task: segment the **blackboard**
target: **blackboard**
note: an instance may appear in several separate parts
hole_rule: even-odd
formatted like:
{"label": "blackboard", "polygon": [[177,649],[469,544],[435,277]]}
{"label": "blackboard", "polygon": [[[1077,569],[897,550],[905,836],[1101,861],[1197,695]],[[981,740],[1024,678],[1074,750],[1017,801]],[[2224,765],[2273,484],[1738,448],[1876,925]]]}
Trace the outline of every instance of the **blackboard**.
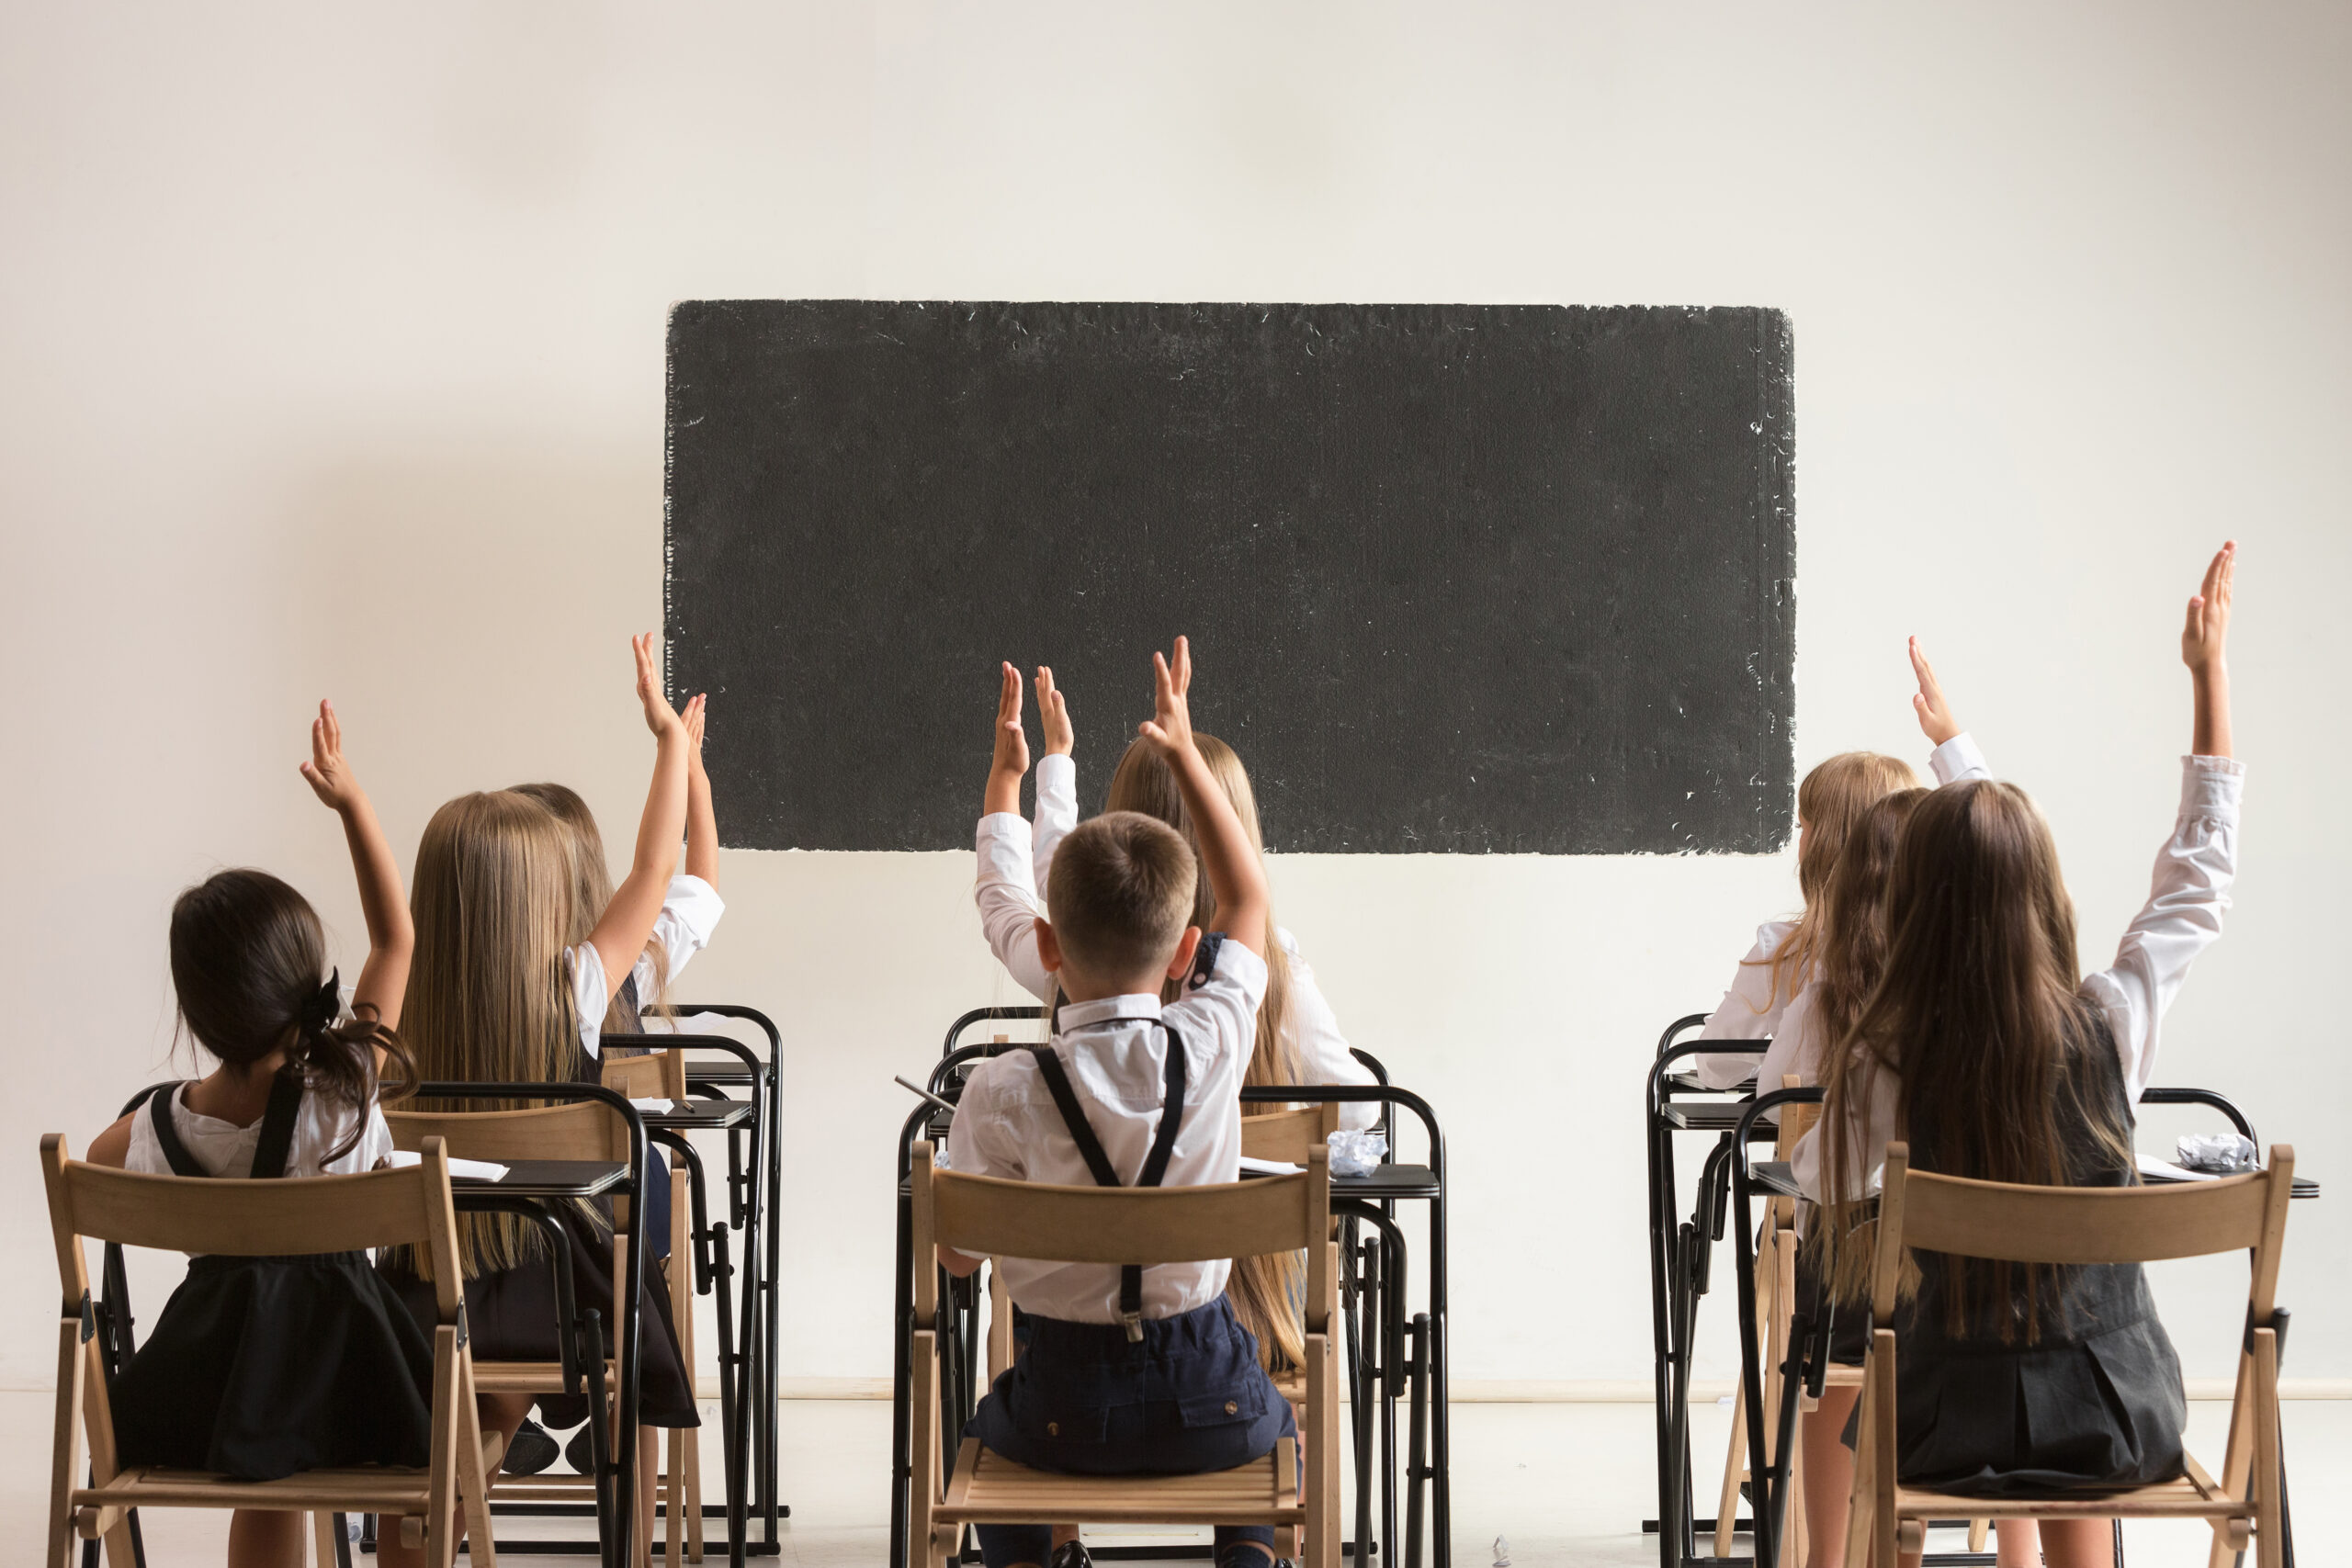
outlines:
{"label": "blackboard", "polygon": [[1250,771],[1271,849],[1297,852],[1600,853],[1772,851],[1787,840],[1792,795],[1792,346],[1786,316],[1770,309],[701,300],[674,308],[668,334],[667,639],[673,691],[711,693],[708,760],[727,844],[759,849],[938,851],[969,847],[987,766],[1001,661],[1055,667],[1077,723],[1082,803],[1097,810],[1118,752],[1151,707],[1148,655],[1185,631],[1196,649],[1195,725],[1233,743]]}

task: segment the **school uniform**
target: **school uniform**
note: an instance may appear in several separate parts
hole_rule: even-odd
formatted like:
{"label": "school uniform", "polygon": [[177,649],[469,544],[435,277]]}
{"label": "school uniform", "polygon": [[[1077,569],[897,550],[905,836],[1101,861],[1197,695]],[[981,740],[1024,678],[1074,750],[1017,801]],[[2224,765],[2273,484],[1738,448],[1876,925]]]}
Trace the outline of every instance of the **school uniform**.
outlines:
{"label": "school uniform", "polygon": [[[1039,889],[1046,886],[1053,852],[1079,820],[1075,764],[1068,755],[1047,754],[1037,762],[1035,827],[1011,812],[982,817],[976,834],[978,872],[974,893],[989,948],[1021,987],[1042,1002],[1049,993],[1051,979],[1039,956],[1033,921],[1047,909]],[[1278,927],[1275,933],[1289,964],[1289,1005],[1279,1032],[1300,1063],[1301,1083],[1374,1086],[1375,1075],[1352,1055],[1333,1011],[1291,932]],[[1338,1124],[1356,1131],[1375,1125],[1383,1108],[1375,1101],[1341,1104]]]}
{"label": "school uniform", "polygon": [[[2020,1293],[2014,1342],[1951,1337],[1944,1328],[1941,1258],[1920,1253],[1921,1289],[1898,1323],[1898,1472],[1905,1483],[1976,1495],[2152,1483],[2181,1474],[2181,1430],[2187,1414],[2177,1357],[2156,1314],[2140,1264],[2069,1268],[2056,1299],[2042,1303],[2037,1340],[2027,1344]],[[2125,1186],[2138,1179],[2132,1165],[2101,1151],[2075,1105],[2098,1103],[2129,1133],[2137,1101],[2152,1077],[2162,1018],[2196,957],[2218,937],[2234,874],[2244,767],[2229,758],[2188,757],[2175,829],[2157,855],[2150,899],[2127,930],[2113,966],[2086,977],[2078,989],[2092,1048],[2071,1055],[2072,1092],[2058,1096],[2070,1185]],[[1914,1169],[1938,1168],[1939,1106],[1913,1104],[1898,1134],[1899,1086],[1894,1070],[1881,1068],[1847,1111],[1856,1147],[1880,1153],[1850,1191],[1859,1198],[1878,1190],[1885,1145],[1900,1134],[1909,1143]],[[1818,1126],[1792,1152],[1793,1173],[1808,1196],[1820,1196],[1822,1155]]]}
{"label": "school uniform", "polygon": [[[121,1462],[215,1471],[244,1480],[273,1480],[305,1470],[377,1464],[421,1467],[430,1461],[432,1343],[373,1269],[364,1250],[304,1257],[196,1256],[142,1346],[108,1391]],[[361,1118],[290,1076],[279,1076],[262,1121],[245,1128],[188,1110],[181,1084],[160,1089],[134,1109],[126,1170],[199,1178],[293,1179],[364,1173],[391,1149],[389,1130],[372,1103]],[[359,1121],[356,1145],[333,1160],[323,1156],[353,1131]]]}
{"label": "school uniform", "polygon": [[[1003,1456],[1039,1470],[1084,1474],[1193,1473],[1231,1468],[1262,1457],[1295,1429],[1292,1412],[1259,1363],[1254,1337],[1236,1321],[1224,1294],[1231,1261],[1217,1259],[1142,1268],[1001,1258],[996,1264],[1031,1330],[1026,1350],[993,1383],[965,1431]],[[949,1136],[947,1167],[957,1173],[1069,1185],[1197,1185],[1238,1180],[1241,1120],[1238,1091],[1254,1041],[1254,1016],[1266,982],[1263,961],[1241,944],[1210,933],[1175,1002],[1143,994],[1064,1004],[1048,1044],[980,1062],[965,1085]],[[1247,1530],[1240,1539],[1270,1540],[1265,1530]]]}
{"label": "school uniform", "polygon": [[[1772,960],[1798,926],[1795,919],[1770,920],[1758,927],[1753,945],[1736,971],[1733,981],[1696,1038],[1744,1040],[1779,1038],[1787,1009],[1811,976],[1809,973],[1791,977],[1791,982],[1776,986]],[[1695,1055],[1687,1060],[1702,1087],[1719,1090],[1736,1089],[1753,1075],[1759,1084],[1778,1088],[1779,1075],[1768,1077],[1754,1055]],[[1991,778],[1988,765],[1973,737],[1964,732],[1938,746],[1929,757],[1929,771],[1938,787],[1964,780]]]}
{"label": "school uniform", "polygon": [[[645,1186],[647,1258],[641,1272],[639,1303],[639,1416],[650,1426],[696,1427],[699,1418],[665,1289],[650,1263],[669,1251],[670,1178],[667,1159],[658,1148],[649,1150]],[[560,1358],[559,1323],[552,1261],[541,1257],[515,1267],[468,1278],[463,1288],[476,1359],[553,1361]],[[577,1306],[600,1310],[608,1354],[614,1343],[611,1201],[551,1205],[569,1252]],[[725,906],[713,887],[699,877],[673,877],[653,936],[664,948],[672,977],[706,944]],[[610,1000],[601,957],[593,944],[584,943],[566,953],[582,1045],[572,1076],[574,1081],[596,1083],[603,1020]],[[432,1287],[397,1259],[388,1265],[387,1275],[421,1320],[431,1311]],[[542,1416],[553,1427],[574,1426],[587,1418],[585,1395],[545,1395],[537,1402]],[[650,957],[640,955],[625,982],[650,997],[654,980]]]}

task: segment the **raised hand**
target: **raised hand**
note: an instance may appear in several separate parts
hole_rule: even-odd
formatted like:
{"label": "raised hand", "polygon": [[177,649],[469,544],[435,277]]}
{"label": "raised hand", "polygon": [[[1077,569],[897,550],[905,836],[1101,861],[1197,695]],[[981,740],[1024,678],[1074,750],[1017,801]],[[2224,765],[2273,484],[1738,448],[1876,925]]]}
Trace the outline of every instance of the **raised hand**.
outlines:
{"label": "raised hand", "polygon": [[707,694],[696,694],[688,703],[680,718],[687,739],[690,767],[697,773],[702,770],[702,751],[707,718]]}
{"label": "raised hand", "polygon": [[355,773],[342,752],[339,720],[330,701],[322,700],[311,726],[312,758],[300,765],[301,773],[324,805],[342,813],[364,797]]}
{"label": "raised hand", "polygon": [[632,637],[632,647],[636,663],[638,694],[649,728],[658,739],[681,727],[680,717],[663,694],[655,649],[658,633],[646,633]]}
{"label": "raised hand", "polygon": [[1919,687],[1912,701],[1921,728],[1932,744],[1940,746],[1962,732],[1963,728],[1953,715],[1934,671],[1915,635],[1908,642],[1909,658]]}
{"label": "raised hand", "polygon": [[1068,715],[1065,697],[1056,687],[1050,667],[1039,666],[1035,683],[1039,703],[1046,753],[1068,756],[1074,750],[1074,730]]}
{"label": "raised hand", "polygon": [[1138,734],[1169,757],[1195,749],[1187,699],[1193,671],[1188,638],[1180,635],[1175,640],[1173,661],[1156,651],[1153,656],[1155,686],[1155,717],[1138,726]]}
{"label": "raised hand", "polygon": [[984,791],[983,815],[1019,814],[1022,779],[1028,770],[1030,758],[1022,723],[1023,691],[1020,674],[1009,661],[1001,665],[1000,700],[996,718],[991,765]]}
{"label": "raised hand", "polygon": [[2235,543],[2228,540],[2210,562],[2199,592],[2188,600],[2181,646],[2183,660],[2193,672],[2202,673],[2225,668],[2226,637],[2232,605]]}

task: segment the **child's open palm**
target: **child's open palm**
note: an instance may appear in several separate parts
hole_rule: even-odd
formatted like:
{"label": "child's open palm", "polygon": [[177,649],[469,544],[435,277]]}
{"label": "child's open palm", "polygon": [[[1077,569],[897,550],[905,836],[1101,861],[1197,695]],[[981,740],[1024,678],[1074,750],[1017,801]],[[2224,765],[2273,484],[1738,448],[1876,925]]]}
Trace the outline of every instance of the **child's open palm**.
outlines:
{"label": "child's open palm", "polygon": [[1933,745],[1941,746],[1962,733],[1962,728],[1955,717],[1930,663],[1920,648],[1917,637],[1909,638],[1908,653],[1919,688],[1913,699],[1916,715],[1923,731]]}
{"label": "child's open palm", "polygon": [[994,773],[1017,778],[1027,773],[1030,759],[1022,720],[1023,694],[1021,679],[1016,669],[1008,661],[1001,665],[1000,700],[991,767]]}
{"label": "child's open palm", "polygon": [[1173,661],[1156,651],[1153,656],[1155,685],[1155,719],[1140,724],[1138,733],[1166,756],[1192,750],[1194,743],[1189,711],[1188,692],[1193,671],[1187,637],[1180,636],[1175,639]]}
{"label": "child's open palm", "polygon": [[2192,671],[2211,670],[2223,665],[2232,602],[2235,543],[2228,540],[2210,563],[2199,592],[2188,600],[2182,640],[2182,659]]}
{"label": "child's open palm", "polygon": [[682,721],[664,695],[655,656],[656,633],[647,633],[633,637],[632,642],[637,671],[637,690],[650,730],[658,738],[682,726]]}
{"label": "child's open palm", "polygon": [[1040,666],[1035,680],[1036,694],[1040,707],[1045,750],[1049,754],[1069,756],[1074,750],[1074,730],[1069,716],[1065,698],[1056,687],[1051,667]]}
{"label": "child's open palm", "polygon": [[356,774],[342,753],[339,720],[330,701],[322,700],[311,726],[312,759],[300,764],[300,772],[323,804],[338,812],[345,809],[361,795]]}

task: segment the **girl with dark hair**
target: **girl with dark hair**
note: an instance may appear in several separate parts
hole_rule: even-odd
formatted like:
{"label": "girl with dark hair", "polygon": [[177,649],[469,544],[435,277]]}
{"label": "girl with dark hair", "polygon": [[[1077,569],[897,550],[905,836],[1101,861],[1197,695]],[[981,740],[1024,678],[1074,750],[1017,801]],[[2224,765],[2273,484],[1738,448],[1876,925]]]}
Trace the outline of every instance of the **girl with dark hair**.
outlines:
{"label": "girl with dark hair", "polygon": [[[392,1148],[378,1103],[382,1073],[405,1093],[416,1075],[396,1030],[411,958],[413,933],[396,863],[368,800],[341,751],[339,721],[322,702],[303,776],[345,827],[369,936],[369,951],[346,1007],[316,912],[296,889],[264,871],[225,870],[181,894],[173,909],[168,947],[182,1027],[220,1066],[205,1078],[158,1089],[92,1143],[89,1160],[137,1171],[199,1178],[303,1178],[367,1172]],[[261,1481],[311,1469],[379,1463],[421,1466],[429,1461],[429,1341],[361,1252],[300,1258],[197,1257],[142,1347],[110,1391],[118,1446],[123,1462],[200,1469]],[[289,1568],[305,1561],[302,1513],[240,1509],[231,1522],[228,1560],[232,1568]]]}
{"label": "girl with dark hair", "polygon": [[[1882,977],[1825,1062],[1823,1122],[1793,1152],[1798,1180],[1825,1204],[1835,1289],[1845,1301],[1864,1295],[1871,1245],[1867,1206],[1890,1140],[1906,1139],[1915,1168],[1963,1178],[2029,1185],[2123,1186],[2136,1182],[2132,1107],[2152,1076],[2162,1019],[2195,958],[2218,937],[2234,873],[2243,769],[2233,758],[2225,647],[2235,547],[2224,545],[2188,604],[2180,647],[2193,681],[2194,725],[2176,823],[2156,861],[2153,890],[2108,969],[2080,976],[2074,916],[2047,822],[2021,790],[1991,781],[1952,784],[1918,803],[1904,830],[1887,889],[1888,938]],[[2023,1266],[1921,1253],[1900,1310],[1896,1469],[1903,1483],[1973,1496],[2154,1483],[2182,1474],[2186,1406],[2179,1366],[2139,1265]],[[2040,1547],[2052,1568],[2107,1562],[2111,1541],[2107,1520],[2043,1520]]]}

